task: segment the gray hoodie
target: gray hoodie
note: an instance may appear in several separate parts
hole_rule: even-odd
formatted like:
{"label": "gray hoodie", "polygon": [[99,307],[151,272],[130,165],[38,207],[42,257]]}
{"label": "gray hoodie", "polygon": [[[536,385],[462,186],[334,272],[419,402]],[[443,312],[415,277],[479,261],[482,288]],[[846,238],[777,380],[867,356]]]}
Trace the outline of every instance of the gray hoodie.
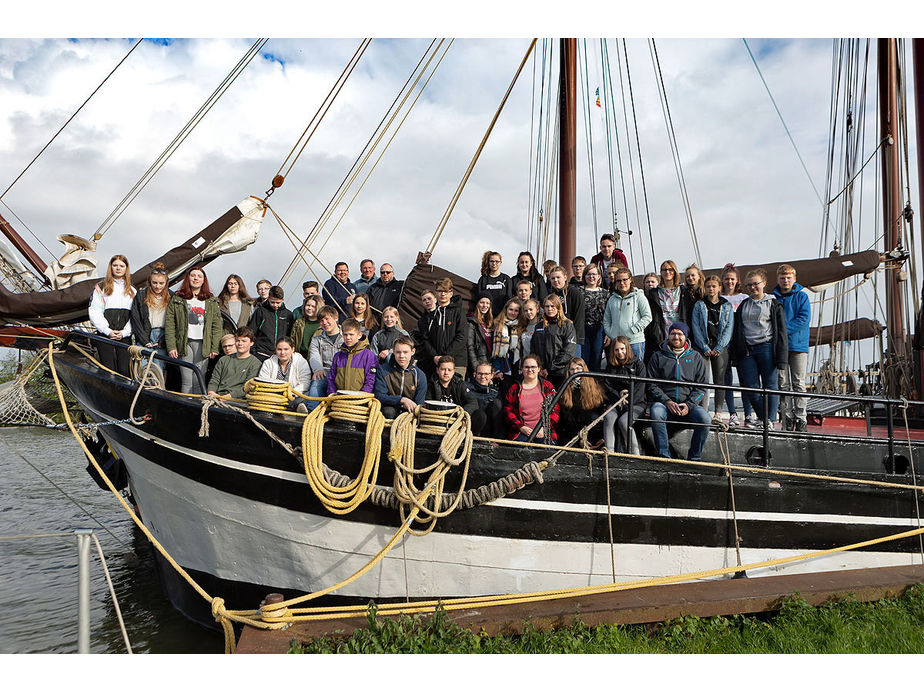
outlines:
{"label": "gray hoodie", "polygon": [[746,342],[750,346],[767,342],[773,338],[771,315],[771,303],[777,299],[771,294],[765,294],[764,298],[759,300],[752,300],[743,304],[741,310],[742,326]]}
{"label": "gray hoodie", "polygon": [[327,335],[324,330],[319,328],[312,339],[310,344],[309,353],[309,363],[312,374],[321,371],[326,372],[330,369],[334,356],[339,350],[343,342],[342,334],[338,331],[334,336]]}

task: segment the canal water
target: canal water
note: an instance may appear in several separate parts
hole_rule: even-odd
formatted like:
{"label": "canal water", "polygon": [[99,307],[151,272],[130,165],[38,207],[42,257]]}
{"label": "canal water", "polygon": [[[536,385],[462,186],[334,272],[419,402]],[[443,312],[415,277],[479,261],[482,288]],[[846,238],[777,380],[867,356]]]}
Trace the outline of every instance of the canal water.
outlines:
{"label": "canal water", "polygon": [[[223,636],[186,620],[170,606],[161,588],[155,567],[152,548],[111,492],[100,489],[85,471],[87,460],[70,432],[30,428],[0,428],[0,653],[73,653],[77,651],[77,540],[72,534],[76,529],[93,529],[102,547],[132,648],[137,653],[223,653]],[[126,649],[95,544],[91,543],[91,653],[124,653]],[[69,536],[48,538],[18,538],[62,533]]]}

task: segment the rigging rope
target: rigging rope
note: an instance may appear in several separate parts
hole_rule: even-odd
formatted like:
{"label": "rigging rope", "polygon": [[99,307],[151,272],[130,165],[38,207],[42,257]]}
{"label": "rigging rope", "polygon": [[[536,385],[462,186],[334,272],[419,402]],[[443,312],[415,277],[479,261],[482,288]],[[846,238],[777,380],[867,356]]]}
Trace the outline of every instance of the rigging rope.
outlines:
{"label": "rigging rope", "polygon": [[[296,248],[296,255],[289,264],[278,283],[281,285],[288,280],[298,263],[300,250],[311,252],[309,248],[333,215],[337,206],[341,203],[382,140],[395,122],[413,92],[424,76],[443,45],[444,40],[440,40],[437,46],[434,38],[424,53],[367,141],[312,228]],[[445,49],[417,94],[370,170],[366,175],[359,190],[366,184],[375,168],[420,97],[451,46],[451,41]],[[347,207],[349,209],[359,192],[357,191]],[[328,235],[328,241],[333,233],[333,228]],[[345,210],[340,219],[346,214]]]}
{"label": "rigging rope", "polygon": [[140,37],[128,51],[76,110],[62,125],[41,149],[0,195],[1,200],[46,150],[61,133],[65,129],[102,87],[138,46],[142,44],[145,39]]}
{"label": "rigging rope", "polygon": [[93,236],[93,241],[99,241],[102,237],[116,222],[128,207],[172,156],[180,146],[255,57],[259,54],[268,39],[258,39],[248,49],[238,62],[224,78],[179,132],[102,222]]}
{"label": "rigging rope", "polygon": [[490,135],[528,59],[532,53],[537,40],[533,38],[506,91],[484,135],[449,204],[441,219],[433,236],[427,246],[425,252],[432,253],[452,213]]}

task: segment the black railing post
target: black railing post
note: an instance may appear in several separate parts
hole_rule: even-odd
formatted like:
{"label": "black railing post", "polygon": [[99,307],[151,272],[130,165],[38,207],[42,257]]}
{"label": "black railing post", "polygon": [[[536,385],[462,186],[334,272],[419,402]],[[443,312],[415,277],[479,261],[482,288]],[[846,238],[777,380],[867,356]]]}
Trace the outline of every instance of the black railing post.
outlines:
{"label": "black railing post", "polygon": [[864,407],[865,411],[866,424],[867,436],[872,437],[871,412],[871,405],[867,402]]}
{"label": "black railing post", "polygon": [[762,405],[763,413],[763,454],[762,454],[764,465],[769,467],[769,428],[770,424],[769,419],[769,398],[767,394],[767,388],[764,386],[762,395],[763,399]]}
{"label": "black railing post", "polygon": [[894,426],[892,406],[891,402],[887,402],[886,406],[888,433],[888,464],[895,473],[894,442]]}
{"label": "black railing post", "polygon": [[[627,433],[623,444],[625,453],[629,454],[631,449],[630,445],[630,441],[633,434],[633,408],[635,384],[635,376],[630,376],[629,384],[627,408]],[[616,428],[618,431],[618,416],[617,414]]]}

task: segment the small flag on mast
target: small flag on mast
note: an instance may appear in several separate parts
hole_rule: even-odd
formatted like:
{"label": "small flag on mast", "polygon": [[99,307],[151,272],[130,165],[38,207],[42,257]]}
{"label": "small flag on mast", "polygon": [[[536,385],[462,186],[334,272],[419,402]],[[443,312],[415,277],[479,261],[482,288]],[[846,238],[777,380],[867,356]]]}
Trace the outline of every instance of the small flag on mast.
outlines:
{"label": "small flag on mast", "polygon": [[600,95],[600,91],[599,87],[597,88],[596,89],[596,105],[597,107],[601,107]]}

